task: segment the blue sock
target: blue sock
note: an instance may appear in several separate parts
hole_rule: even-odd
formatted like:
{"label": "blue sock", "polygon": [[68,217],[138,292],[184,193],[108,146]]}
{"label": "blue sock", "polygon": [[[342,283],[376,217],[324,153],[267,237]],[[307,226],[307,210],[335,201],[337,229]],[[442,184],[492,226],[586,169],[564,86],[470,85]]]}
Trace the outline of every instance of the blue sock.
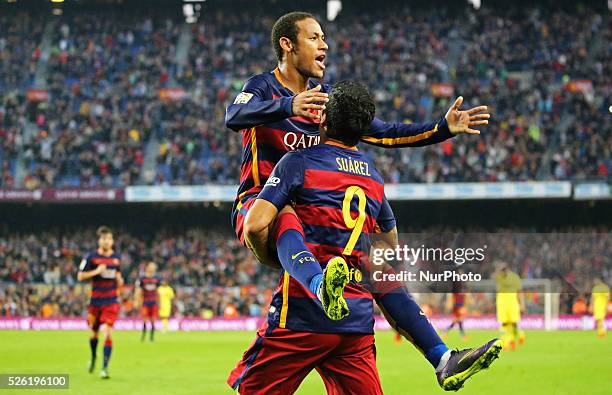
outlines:
{"label": "blue sock", "polygon": [[104,345],[103,352],[103,357],[104,355],[103,362],[103,367],[105,370],[108,366],[109,361],[112,351],[112,342],[107,341]]}
{"label": "blue sock", "polygon": [[423,352],[430,364],[436,369],[442,357],[448,348],[441,339],[436,331],[418,305],[405,289],[396,289],[377,300],[379,305],[391,316],[400,330],[408,335],[412,343]]}
{"label": "blue sock", "polygon": [[323,273],[320,273],[315,275],[312,279],[310,283],[309,288],[312,293],[316,295],[322,282],[323,278]]}
{"label": "blue sock", "polygon": [[98,341],[98,338],[92,338],[94,337],[90,338],[91,360],[95,362],[96,358],[96,354]]}
{"label": "blue sock", "polygon": [[[284,232],[278,239],[276,245],[279,259],[284,270],[307,289],[316,294],[316,290],[321,281],[323,272],[320,264],[305,244],[302,234],[295,230],[290,229]],[[316,287],[314,292],[312,286]]]}
{"label": "blue sock", "polygon": [[438,345],[437,345],[430,349],[425,353],[425,355],[427,359],[434,368],[438,368],[437,367],[443,355],[449,350],[447,346],[443,343]]}

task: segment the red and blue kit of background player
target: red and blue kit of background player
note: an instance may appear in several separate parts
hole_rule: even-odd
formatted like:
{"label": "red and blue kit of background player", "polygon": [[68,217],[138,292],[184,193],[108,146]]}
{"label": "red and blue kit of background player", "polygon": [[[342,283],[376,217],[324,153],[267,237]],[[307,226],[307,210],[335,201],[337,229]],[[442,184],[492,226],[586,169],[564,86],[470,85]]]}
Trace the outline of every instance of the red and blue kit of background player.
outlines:
{"label": "red and blue kit of background player", "polygon": [[106,256],[95,252],[87,255],[82,262],[80,267],[80,271],[87,272],[95,269],[100,264],[106,265],[106,270],[100,274],[93,277],[91,282],[92,288],[90,302],[88,308],[88,323],[92,329],[97,330],[101,324],[106,324],[113,327],[119,313],[117,273],[120,269],[120,255],[116,253]]}
{"label": "red and blue kit of background player", "polygon": [[156,319],[158,316],[158,297],[157,290],[161,282],[161,280],[157,277],[150,277],[142,276],[135,285],[138,286],[142,289],[143,301],[141,311],[141,316],[146,319],[151,318]]}

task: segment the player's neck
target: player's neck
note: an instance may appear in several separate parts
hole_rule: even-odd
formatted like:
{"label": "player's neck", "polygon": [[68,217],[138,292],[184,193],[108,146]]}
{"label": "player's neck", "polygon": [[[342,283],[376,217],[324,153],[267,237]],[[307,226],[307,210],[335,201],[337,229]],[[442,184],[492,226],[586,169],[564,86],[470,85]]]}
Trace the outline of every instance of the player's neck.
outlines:
{"label": "player's neck", "polygon": [[322,137],[321,141],[324,145],[325,144],[336,146],[343,148],[358,151],[357,146],[351,146],[347,145],[342,142],[341,141],[325,137]]}
{"label": "player's neck", "polygon": [[98,252],[99,254],[104,256],[108,256],[112,255],[113,251],[112,249],[107,250],[101,249],[103,248],[98,248]]}
{"label": "player's neck", "polygon": [[276,75],[282,85],[291,90],[293,93],[298,94],[307,90],[308,86],[309,78],[304,76],[294,67],[290,65],[286,62],[283,62],[278,64]]}

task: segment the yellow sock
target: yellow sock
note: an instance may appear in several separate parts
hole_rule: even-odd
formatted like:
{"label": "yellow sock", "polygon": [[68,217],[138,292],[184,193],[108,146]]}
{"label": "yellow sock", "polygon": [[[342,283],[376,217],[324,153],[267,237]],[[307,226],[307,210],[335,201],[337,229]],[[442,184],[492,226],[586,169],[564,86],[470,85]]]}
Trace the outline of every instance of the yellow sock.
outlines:
{"label": "yellow sock", "polygon": [[162,323],[163,327],[162,330],[164,333],[168,331],[169,325],[168,320],[169,319],[166,318],[162,319]]}
{"label": "yellow sock", "polygon": [[511,341],[512,341],[511,328],[510,324],[503,324],[500,331],[501,333],[500,338],[503,342],[504,344],[504,348],[509,348]]}
{"label": "yellow sock", "polygon": [[604,336],[606,332],[606,330],[603,319],[596,321],[597,327],[597,334],[600,336]]}

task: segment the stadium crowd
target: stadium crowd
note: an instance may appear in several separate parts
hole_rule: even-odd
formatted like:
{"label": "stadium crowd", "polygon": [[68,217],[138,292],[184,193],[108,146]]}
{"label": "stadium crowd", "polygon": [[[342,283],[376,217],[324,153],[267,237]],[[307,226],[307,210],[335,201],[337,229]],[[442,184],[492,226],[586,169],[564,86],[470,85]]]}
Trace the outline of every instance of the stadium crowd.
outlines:
{"label": "stadium crowd", "polygon": [[[138,314],[132,303],[133,285],[143,273],[146,262],[151,261],[157,262],[160,267],[159,276],[177,289],[176,305],[178,314],[192,316],[203,316],[232,315],[231,310],[235,309],[238,315],[260,314],[259,307],[265,305],[265,297],[274,286],[276,276],[256,263],[251,255],[235,238],[219,233],[190,230],[185,232],[169,234],[161,232],[142,240],[128,233],[120,233],[116,247],[121,253],[123,274],[127,285],[123,297],[125,315]],[[94,251],[96,247],[96,238],[91,229],[64,234],[58,231],[15,235],[0,239],[0,282],[8,286],[0,286],[0,303],[6,314],[19,315],[30,314],[37,315],[54,312],[71,315],[81,315],[88,299],[87,290],[75,280],[79,264],[87,252]]]}
{"label": "stadium crowd", "polygon": [[36,71],[36,67],[41,55],[38,45],[41,39],[45,19],[40,15],[21,14],[17,16],[1,14],[0,19],[0,187],[9,188],[14,187],[14,181],[16,162],[21,149],[26,121],[26,112],[27,104],[25,90],[33,83]]}
{"label": "stadium crowd", "polygon": [[[278,279],[277,273],[257,263],[249,252],[232,236],[217,232],[188,229],[174,229],[145,235],[121,231],[116,233],[116,250],[121,253],[121,269],[126,282],[121,294],[124,316],[137,315],[137,310],[133,304],[133,285],[143,273],[146,262],[153,260],[159,267],[158,275],[176,289],[175,313],[180,316],[195,316],[209,318],[216,316],[260,316],[267,305]],[[80,229],[67,232],[56,230],[31,233],[15,233],[0,240],[0,315],[66,316],[82,316],[88,301],[88,287],[76,281],[79,264],[84,255],[96,248],[96,238],[92,229]],[[516,229],[501,229],[495,234],[478,233],[478,229],[467,229],[457,246],[488,246],[488,262],[476,270],[486,278],[491,277],[497,262],[506,262],[525,279],[551,279],[560,285],[555,290],[574,298],[590,289],[590,280],[596,275],[612,281],[612,263],[609,252],[612,248],[612,242],[606,229],[588,228],[572,229],[568,228],[552,233],[522,233]],[[436,229],[413,235],[418,238],[402,240],[407,245],[425,245],[436,247],[430,241],[443,239],[430,237],[439,233]],[[432,293],[430,300],[426,297],[420,300],[431,304],[434,312],[440,311],[439,297]],[[480,314],[491,313],[495,306],[482,303]],[[418,265],[424,267],[432,263],[423,261]]]}
{"label": "stadium crowd", "polygon": [[135,184],[139,181],[145,153],[145,145],[151,132],[160,127],[159,90],[167,85],[174,70],[174,55],[181,24],[170,18],[96,14],[89,15],[66,16],[57,21],[57,28],[54,32],[47,73],[47,86],[50,97],[49,102],[40,102],[35,111],[35,122],[39,131],[24,147],[28,170],[25,184],[32,188],[40,186],[114,187]]}
{"label": "stadium crowd", "polygon": [[[425,149],[385,150],[368,148],[389,183],[609,178],[612,167],[610,115],[607,108],[610,98],[610,26],[608,20],[588,8],[571,11],[516,7],[505,9],[438,8],[435,13],[402,5],[390,10],[354,13],[347,9],[333,22],[322,22],[330,48],[325,79],[328,83],[350,78],[366,82],[376,97],[378,117],[391,121],[416,122],[442,117],[452,98],[432,94],[432,83],[448,83],[471,104],[489,104],[494,119],[481,136],[462,136]],[[30,104],[20,95],[3,93],[0,102],[0,132],[15,140],[25,127],[25,112],[38,131],[31,140],[0,147],[3,186],[13,184],[15,158],[21,150],[28,169],[23,183],[30,189],[41,186],[68,187],[122,186],[142,183],[167,184],[237,183],[242,140],[223,126],[224,108],[231,102],[249,76],[272,69],[276,63],[267,38],[274,19],[261,9],[247,7],[232,13],[222,7],[205,13],[188,31],[190,41],[184,64],[177,64],[177,52],[183,24],[179,18],[144,11],[141,15],[97,14],[58,17],[46,70],[50,101]],[[0,84],[31,87],[41,40],[44,17],[23,15],[7,19],[7,28],[0,29]],[[173,102],[160,99],[159,88],[179,87],[187,93],[184,99]],[[590,79],[593,90],[583,94],[565,90],[566,83],[578,79]],[[152,175],[142,173],[147,154],[152,156]],[[160,144],[156,153],[146,151],[151,136]],[[16,42],[27,43],[17,49]]]}

